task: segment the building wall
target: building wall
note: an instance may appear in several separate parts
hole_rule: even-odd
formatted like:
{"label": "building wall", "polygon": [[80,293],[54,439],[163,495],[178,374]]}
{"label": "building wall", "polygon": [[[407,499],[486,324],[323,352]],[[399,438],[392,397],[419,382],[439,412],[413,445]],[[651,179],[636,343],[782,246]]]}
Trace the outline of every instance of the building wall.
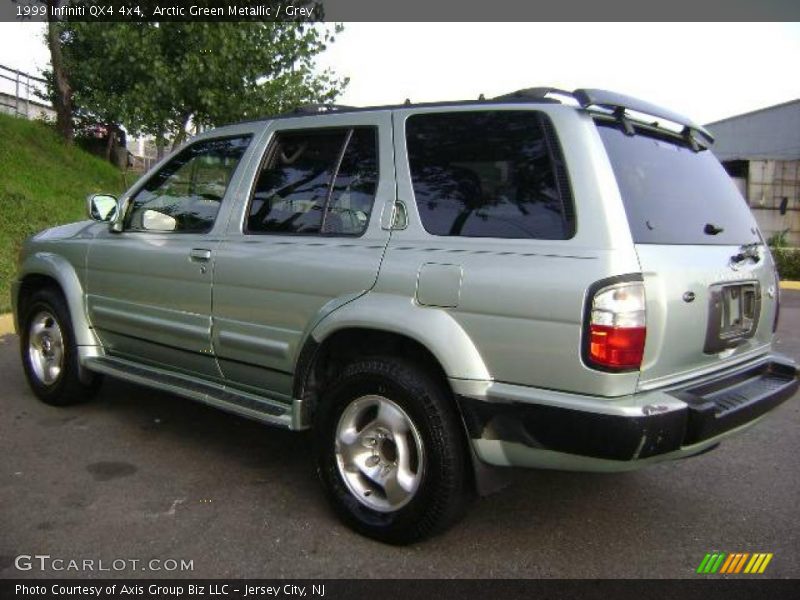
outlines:
{"label": "building wall", "polygon": [[35,101],[30,101],[23,98],[18,99],[13,95],[2,92],[0,92],[0,112],[17,116],[33,120],[34,119],[55,120],[55,112],[51,107]]}
{"label": "building wall", "polygon": [[716,139],[712,151],[722,161],[737,159],[759,159],[796,160],[800,152],[800,99],[715,122],[706,126]]}
{"label": "building wall", "polygon": [[[767,237],[788,229],[787,240],[791,245],[800,246],[800,160],[750,160],[748,166],[748,174],[746,182],[746,197],[763,234]],[[786,214],[781,214],[781,204],[786,199]]]}

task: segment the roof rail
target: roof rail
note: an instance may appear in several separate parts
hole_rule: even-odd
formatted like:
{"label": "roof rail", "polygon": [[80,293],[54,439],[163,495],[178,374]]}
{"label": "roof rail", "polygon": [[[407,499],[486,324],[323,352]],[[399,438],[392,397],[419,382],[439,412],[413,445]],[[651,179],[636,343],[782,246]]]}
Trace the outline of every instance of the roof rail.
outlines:
{"label": "roof rail", "polygon": [[548,94],[563,95],[561,96],[573,97],[573,93],[556,88],[546,87],[535,87],[522,89],[516,91],[492,98],[492,100],[519,100],[523,101],[528,100],[540,100],[545,99]]}
{"label": "roof rail", "polygon": [[322,114],[346,110],[351,110],[355,107],[341,105],[318,103],[311,103],[309,104],[301,105],[290,112],[290,114],[305,115]]}

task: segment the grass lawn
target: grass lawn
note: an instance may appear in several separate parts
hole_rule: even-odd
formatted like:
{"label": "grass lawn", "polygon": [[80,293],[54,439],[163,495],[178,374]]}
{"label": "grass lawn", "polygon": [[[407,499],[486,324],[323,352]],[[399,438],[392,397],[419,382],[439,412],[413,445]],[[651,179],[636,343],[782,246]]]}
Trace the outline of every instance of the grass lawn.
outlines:
{"label": "grass lawn", "polygon": [[94,192],[106,192],[118,195],[125,186],[122,172],[107,162],[78,148],[65,146],[50,127],[42,123],[0,114],[0,314],[10,309],[10,283],[15,274],[17,255],[22,241],[28,236],[51,226],[85,219],[85,197]]}

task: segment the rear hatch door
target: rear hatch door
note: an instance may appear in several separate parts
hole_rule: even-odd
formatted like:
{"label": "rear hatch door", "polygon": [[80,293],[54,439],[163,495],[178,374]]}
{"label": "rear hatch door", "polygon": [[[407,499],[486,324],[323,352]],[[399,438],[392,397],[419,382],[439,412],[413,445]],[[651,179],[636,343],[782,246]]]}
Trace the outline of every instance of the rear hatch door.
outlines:
{"label": "rear hatch door", "polygon": [[770,347],[777,298],[776,280],[771,258],[748,206],[721,165],[708,149],[699,150],[678,137],[638,130],[632,135],[615,122],[598,122],[598,128],[618,183],[644,278],[647,307],[647,340],[639,384],[639,389],[649,389],[687,379],[765,353]]}

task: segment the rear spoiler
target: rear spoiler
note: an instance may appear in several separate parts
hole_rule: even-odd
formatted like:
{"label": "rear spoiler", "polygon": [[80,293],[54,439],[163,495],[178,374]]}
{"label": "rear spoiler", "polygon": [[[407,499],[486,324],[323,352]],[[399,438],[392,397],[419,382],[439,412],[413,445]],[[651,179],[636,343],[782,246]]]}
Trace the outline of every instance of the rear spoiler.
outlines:
{"label": "rear spoiler", "polygon": [[710,132],[686,117],[648,102],[629,96],[604,90],[594,89],[577,89],[571,94],[583,108],[599,107],[611,110],[617,115],[622,115],[626,109],[669,121],[684,126],[684,136],[688,137],[692,134],[697,134],[703,138],[706,147],[713,144],[714,138]]}
{"label": "rear spoiler", "polygon": [[573,99],[584,109],[598,108],[608,110],[626,126],[626,130],[630,127],[626,111],[632,111],[657,118],[667,120],[683,127],[682,135],[693,146],[701,145],[705,147],[711,146],[714,141],[712,134],[702,126],[679,114],[645,101],[629,96],[601,89],[577,89],[571,92],[554,88],[541,87],[521,90],[494,98],[494,100],[515,101],[540,100],[549,95],[567,97]]}

